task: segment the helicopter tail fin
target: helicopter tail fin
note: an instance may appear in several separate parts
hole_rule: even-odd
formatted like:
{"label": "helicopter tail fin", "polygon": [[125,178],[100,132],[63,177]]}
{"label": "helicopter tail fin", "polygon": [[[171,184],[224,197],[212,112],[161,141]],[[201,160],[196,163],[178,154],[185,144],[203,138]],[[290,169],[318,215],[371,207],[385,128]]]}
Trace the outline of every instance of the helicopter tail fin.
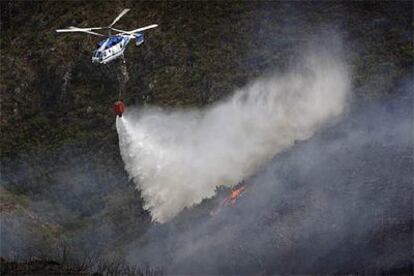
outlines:
{"label": "helicopter tail fin", "polygon": [[136,41],[136,46],[137,46],[141,45],[144,41],[144,34],[142,33],[137,33],[135,34],[134,34]]}

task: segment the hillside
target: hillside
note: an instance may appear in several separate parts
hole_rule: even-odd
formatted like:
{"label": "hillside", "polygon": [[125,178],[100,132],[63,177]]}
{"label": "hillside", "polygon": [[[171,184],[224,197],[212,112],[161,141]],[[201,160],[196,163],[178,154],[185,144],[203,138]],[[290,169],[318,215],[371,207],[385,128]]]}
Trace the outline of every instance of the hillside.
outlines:
{"label": "hillside", "polygon": [[105,25],[119,11],[126,6],[131,8],[131,13],[119,22],[119,28],[129,28],[158,22],[160,27],[148,33],[147,41],[139,48],[130,47],[126,53],[128,73],[130,77],[124,97],[127,104],[154,104],[167,107],[182,106],[201,106],[226,96],[236,88],[245,85],[248,81],[264,74],[270,70],[281,69],[289,63],[288,57],[294,52],[295,47],[301,47],[305,37],[321,29],[333,27],[339,29],[346,40],[345,47],[354,68],[356,87],[369,83],[372,88],[369,92],[361,93],[363,97],[374,97],[388,94],[394,81],[409,72],[412,59],[410,3],[406,2],[395,4],[380,2],[370,2],[354,4],[330,3],[289,4],[276,2],[240,3],[183,3],[171,2],[155,3],[115,2],[97,3],[92,1],[75,3],[69,2],[19,3],[21,2],[2,2],[2,37],[1,41],[2,75],[2,126],[4,141],[1,151],[3,155],[45,147],[56,148],[67,142],[83,140],[90,141],[116,138],[110,128],[114,119],[109,110],[117,96],[118,82],[112,73],[118,69],[114,63],[108,71],[93,65],[89,60],[97,38],[79,34],[57,34],[53,30],[70,25],[85,26]]}
{"label": "hillside", "polygon": [[[25,258],[41,255],[54,255],[64,244],[75,256],[83,252],[92,252],[104,256],[121,256],[133,262],[136,256],[156,260],[168,267],[168,259],[153,257],[151,253],[167,245],[169,251],[164,253],[175,261],[170,271],[195,273],[194,268],[209,273],[239,273],[244,268],[252,273],[295,272],[293,262],[281,271],[260,252],[261,260],[247,259],[245,267],[221,263],[209,271],[201,262],[194,267],[176,256],[187,256],[169,237],[187,241],[184,236],[194,227],[195,234],[206,234],[195,225],[205,220],[209,210],[217,204],[225,191],[220,192],[218,198],[203,201],[200,206],[185,210],[170,224],[160,225],[152,223],[149,213],[143,209],[141,196],[128,177],[120,153],[112,105],[122,88],[122,98],[128,107],[155,106],[168,110],[207,107],[225,99],[255,79],[277,72],[283,72],[295,63],[296,56],[308,43],[317,42],[335,33],[341,42],[346,61],[352,69],[353,104],[344,129],[362,131],[371,127],[368,118],[374,118],[371,113],[359,124],[352,112],[365,114],[365,107],[382,102],[388,111],[388,102],[396,101],[391,110],[397,110],[404,105],[401,117],[390,111],[394,123],[411,116],[409,109],[412,99],[407,92],[412,81],[413,57],[413,4],[409,1],[385,2],[381,1],[283,2],[262,1],[246,2],[230,1],[186,2],[182,1],[142,2],[121,0],[113,1],[1,1],[0,77],[1,177],[1,257],[12,258],[18,255]],[[382,183],[376,176],[382,170],[394,176],[401,172],[401,186],[390,184],[392,188],[404,190],[409,181],[412,145],[405,140],[393,140],[385,135],[376,141],[358,144],[356,155],[344,148],[337,154],[352,163],[339,162],[353,177],[339,170],[343,179],[335,183],[355,183],[363,182]],[[54,30],[73,25],[81,27],[108,25],[124,7],[132,10],[116,24],[121,29],[132,29],[155,23],[160,27],[145,33],[145,43],[138,47],[131,43],[125,53],[128,80],[123,88],[120,82],[122,64],[119,60],[107,65],[91,64],[91,56],[100,38],[83,34],[58,34]],[[263,222],[276,229],[275,222],[282,217],[290,217],[294,221],[306,214],[305,205],[300,206],[280,200],[274,204]],[[284,161],[294,167],[294,154],[310,146],[298,144],[274,162],[298,188],[303,187],[306,178],[280,165]],[[377,240],[383,241],[398,232],[403,242],[412,229],[412,223],[404,215],[397,226],[372,232],[379,234],[364,245],[368,248]],[[306,264],[297,273],[357,272],[365,268],[374,272],[376,265],[359,263],[346,269],[346,260],[330,270],[306,270]],[[287,237],[291,221],[274,241],[284,248],[303,237]],[[225,256],[235,251],[235,256],[249,258],[241,242],[239,247],[219,248],[217,256]],[[340,127],[320,133],[322,142],[333,143],[329,135],[342,137],[344,130]],[[300,258],[302,251],[311,254],[306,244],[296,251],[277,256],[282,260],[291,256]],[[411,268],[405,263],[399,264],[397,259],[379,270]],[[242,225],[234,237],[243,238],[243,231],[259,231],[254,227],[246,228]],[[317,262],[321,268],[330,255],[327,249]],[[379,161],[383,156],[396,166],[386,170],[387,164]],[[339,254],[352,254],[357,246],[343,249]],[[408,207],[407,198],[401,195],[401,209]],[[342,242],[358,237],[344,235]],[[145,257],[136,248],[147,248]],[[353,211],[365,207],[356,202]],[[394,244],[387,243],[385,247],[392,251]],[[402,234],[394,229],[403,224]],[[322,167],[330,163],[322,160],[318,164]],[[207,249],[199,255],[208,258]],[[264,168],[273,168],[274,160]],[[213,251],[217,249],[209,243],[208,249]],[[384,146],[390,139],[396,143]],[[344,187],[344,193],[353,193]],[[161,242],[148,243],[159,238]],[[322,246],[322,238],[316,243]]]}

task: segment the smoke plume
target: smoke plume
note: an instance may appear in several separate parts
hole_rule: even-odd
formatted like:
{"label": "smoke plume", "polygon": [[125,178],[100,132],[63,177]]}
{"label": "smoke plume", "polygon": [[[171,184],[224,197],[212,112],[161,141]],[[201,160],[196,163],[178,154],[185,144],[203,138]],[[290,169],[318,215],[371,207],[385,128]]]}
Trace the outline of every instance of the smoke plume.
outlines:
{"label": "smoke plume", "polygon": [[252,174],[265,162],[278,153],[293,145],[295,141],[308,139],[322,126],[338,118],[345,110],[350,88],[350,77],[346,64],[341,60],[340,55],[332,55],[319,49],[319,54],[309,50],[288,72],[275,74],[255,81],[246,87],[235,92],[232,97],[203,110],[163,110],[155,108],[129,109],[122,118],[117,118],[117,127],[120,147],[126,170],[141,192],[145,203],[143,207],[151,212],[153,220],[163,223],[174,217],[182,210],[199,203],[204,199],[214,196],[217,187],[224,186],[231,187]]}

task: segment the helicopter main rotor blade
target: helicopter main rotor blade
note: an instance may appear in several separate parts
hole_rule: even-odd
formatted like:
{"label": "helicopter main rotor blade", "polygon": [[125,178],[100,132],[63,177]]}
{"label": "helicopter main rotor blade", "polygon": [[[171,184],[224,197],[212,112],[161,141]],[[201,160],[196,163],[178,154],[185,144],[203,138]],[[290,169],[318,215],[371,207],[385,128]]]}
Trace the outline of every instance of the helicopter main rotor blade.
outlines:
{"label": "helicopter main rotor blade", "polygon": [[68,29],[59,29],[55,31],[58,32],[80,32],[87,33],[99,36],[105,36],[101,34],[94,32],[88,30],[90,29],[82,29],[74,27],[72,27]]}
{"label": "helicopter main rotor blade", "polygon": [[129,9],[124,9],[114,20],[109,26],[109,28],[113,26],[118,20],[128,12],[131,10]]}
{"label": "helicopter main rotor blade", "polygon": [[113,30],[119,33],[127,33],[128,31],[118,29],[114,28],[110,28]]}
{"label": "helicopter main rotor blade", "polygon": [[93,31],[92,30],[108,29],[105,27],[98,27],[86,28],[82,28],[71,26],[66,29],[58,29],[55,31],[60,32],[70,32],[74,30]]}
{"label": "helicopter main rotor blade", "polygon": [[132,34],[138,32],[139,32],[153,28],[158,27],[158,25],[156,24],[151,24],[153,25],[144,26],[146,27],[141,27],[141,28],[130,31],[119,33],[120,34]]}

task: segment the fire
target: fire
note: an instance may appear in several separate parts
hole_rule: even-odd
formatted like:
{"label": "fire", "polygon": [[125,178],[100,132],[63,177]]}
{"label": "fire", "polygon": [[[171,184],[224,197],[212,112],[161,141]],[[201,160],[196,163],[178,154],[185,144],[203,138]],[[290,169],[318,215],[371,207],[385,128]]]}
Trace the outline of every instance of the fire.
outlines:
{"label": "fire", "polygon": [[238,197],[240,197],[241,194],[246,190],[246,186],[243,186],[230,192],[229,196],[225,197],[229,199],[232,204],[234,204]]}
{"label": "fire", "polygon": [[241,186],[241,187],[234,189],[231,191],[230,191],[229,195],[224,198],[222,202],[218,205],[218,207],[209,214],[214,215],[221,209],[221,208],[227,205],[234,204],[236,201],[241,195],[241,194],[245,192],[247,188],[246,186]]}

